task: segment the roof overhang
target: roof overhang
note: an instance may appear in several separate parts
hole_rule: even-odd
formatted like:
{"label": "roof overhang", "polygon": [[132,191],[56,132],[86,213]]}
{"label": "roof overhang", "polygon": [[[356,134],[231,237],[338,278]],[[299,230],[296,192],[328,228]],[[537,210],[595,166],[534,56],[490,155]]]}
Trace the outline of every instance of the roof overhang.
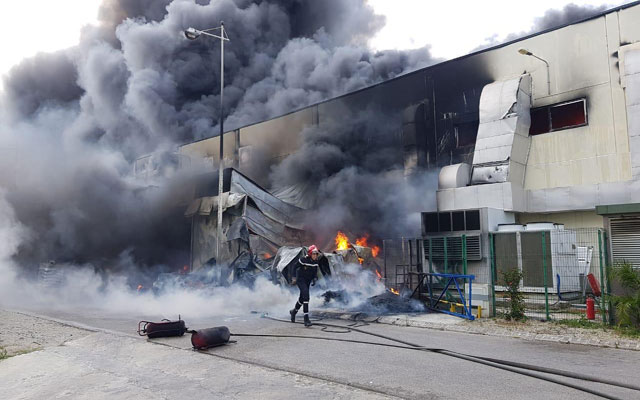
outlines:
{"label": "roof overhang", "polygon": [[599,215],[608,215],[631,214],[636,213],[640,214],[640,203],[629,203],[625,204],[607,205],[596,206],[596,213]]}

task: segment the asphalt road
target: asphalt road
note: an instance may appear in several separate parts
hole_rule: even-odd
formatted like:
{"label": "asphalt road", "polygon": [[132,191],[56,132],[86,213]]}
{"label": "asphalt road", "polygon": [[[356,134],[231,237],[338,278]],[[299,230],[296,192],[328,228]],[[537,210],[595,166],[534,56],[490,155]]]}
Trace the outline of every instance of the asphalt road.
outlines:
{"label": "asphalt road", "polygon": [[[112,316],[85,311],[67,312],[38,310],[37,314],[103,330],[100,348],[108,354],[107,336],[126,337],[126,343],[145,345],[147,349],[142,355],[173,349],[170,363],[183,363],[182,357],[188,357],[196,368],[215,375],[221,370],[220,362],[227,363],[226,373],[242,366],[260,367],[260,374],[242,373],[247,392],[217,392],[237,398],[251,397],[257,393],[296,398],[306,393],[312,398],[350,398],[386,396],[406,398],[449,399],[457,398],[502,399],[590,399],[599,397],[553,383],[440,354],[362,344],[299,338],[235,337],[236,343],[198,353],[184,351],[191,348],[190,336],[149,340],[165,346],[153,346],[135,334],[138,320],[159,320],[160,316]],[[359,328],[426,346],[587,374],[625,382],[637,382],[640,371],[640,352],[577,345],[555,344],[379,324],[371,324]],[[310,328],[297,324],[278,322],[263,318],[258,313],[222,319],[191,319],[187,314],[181,317],[194,329],[225,325],[235,334],[300,335],[390,343],[386,340],[355,332],[333,332],[316,325]],[[625,399],[640,399],[640,392],[565,378],[558,378]],[[139,380],[152,379],[143,386],[153,388],[153,379],[140,375]],[[267,372],[279,373],[278,377],[264,378]],[[323,321],[347,326],[346,321]],[[176,381],[172,384],[180,386],[179,378],[171,375]],[[4,367],[0,363],[0,377]]]}

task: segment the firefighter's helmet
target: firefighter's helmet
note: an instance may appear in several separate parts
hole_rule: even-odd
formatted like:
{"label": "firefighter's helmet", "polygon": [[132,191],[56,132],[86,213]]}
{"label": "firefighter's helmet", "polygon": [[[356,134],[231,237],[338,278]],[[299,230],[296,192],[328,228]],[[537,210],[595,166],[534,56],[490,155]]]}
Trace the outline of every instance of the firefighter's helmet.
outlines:
{"label": "firefighter's helmet", "polygon": [[308,249],[308,254],[309,258],[313,253],[319,254],[320,252],[316,245],[311,245]]}

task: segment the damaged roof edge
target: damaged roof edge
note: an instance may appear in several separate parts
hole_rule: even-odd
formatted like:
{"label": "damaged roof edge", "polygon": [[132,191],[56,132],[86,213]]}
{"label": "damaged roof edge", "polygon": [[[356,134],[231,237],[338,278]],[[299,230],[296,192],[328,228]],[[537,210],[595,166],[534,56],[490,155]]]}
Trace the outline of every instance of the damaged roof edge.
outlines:
{"label": "damaged roof edge", "polygon": [[[384,81],[333,97],[269,118],[249,124],[237,127],[223,133],[225,134],[276,119],[338,99],[346,97],[378,86],[395,80],[426,71],[436,67],[468,58],[480,54],[508,46],[518,42],[522,41],[573,25],[600,18],[608,14],[614,13],[635,6],[640,5],[640,0],[637,0],[632,2],[608,9],[602,12],[583,19],[565,24],[538,32],[490,47],[437,63],[406,73]],[[219,133],[211,136],[193,141],[181,143],[177,147],[179,148],[191,144],[203,141],[219,136]]]}

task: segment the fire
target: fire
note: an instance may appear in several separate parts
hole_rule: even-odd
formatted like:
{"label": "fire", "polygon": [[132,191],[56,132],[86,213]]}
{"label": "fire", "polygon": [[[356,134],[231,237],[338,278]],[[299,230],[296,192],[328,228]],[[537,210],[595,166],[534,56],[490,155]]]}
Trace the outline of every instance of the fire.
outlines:
{"label": "fire", "polygon": [[359,246],[365,247],[369,247],[368,244],[368,235],[360,238],[356,239],[356,244]]}
{"label": "fire", "polygon": [[360,238],[356,239],[356,245],[364,247],[369,247],[371,248],[373,257],[377,257],[380,251],[380,247],[375,245],[371,246],[368,242],[369,236],[368,234]]}
{"label": "fire", "polygon": [[400,294],[399,291],[393,288],[388,289],[391,290],[389,291],[396,295],[399,295]]}
{"label": "fire", "polygon": [[373,257],[377,257],[380,251],[380,247],[378,246],[374,246],[372,247],[371,248]]}
{"label": "fire", "polygon": [[358,257],[358,260],[361,265],[364,263],[364,258]]}
{"label": "fire", "polygon": [[141,291],[139,290],[143,289],[143,285],[139,284],[137,287],[137,291]]}
{"label": "fire", "polygon": [[378,270],[376,268],[375,272],[377,276],[379,281],[382,279],[382,276]]}
{"label": "fire", "polygon": [[343,232],[339,231],[338,232],[335,238],[336,248],[336,250],[345,250],[349,248],[349,245],[348,238]]}

